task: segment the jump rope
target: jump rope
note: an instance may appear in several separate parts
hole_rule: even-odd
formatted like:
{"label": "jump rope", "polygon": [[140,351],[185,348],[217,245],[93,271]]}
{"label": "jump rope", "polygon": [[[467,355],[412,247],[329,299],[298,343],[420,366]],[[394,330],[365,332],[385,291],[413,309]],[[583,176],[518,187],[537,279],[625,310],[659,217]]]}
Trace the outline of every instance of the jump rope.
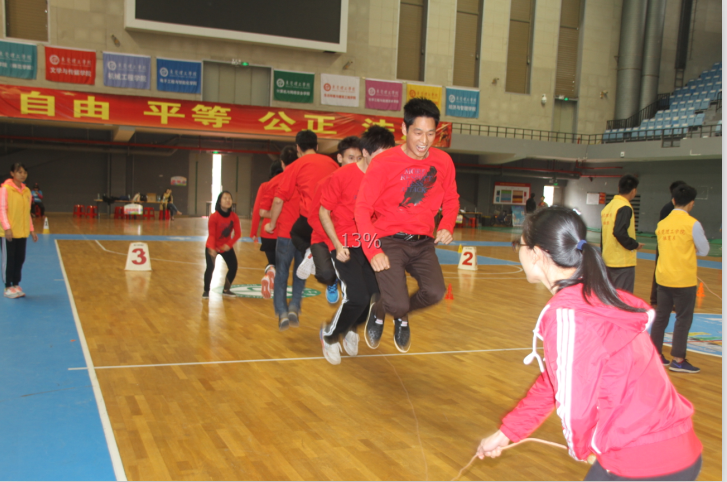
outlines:
{"label": "jump rope", "polygon": [[[526,442],[536,442],[560,448],[568,451],[568,447],[564,445],[536,438],[526,438],[518,442],[510,444],[500,449],[504,451]],[[466,466],[462,468],[456,476],[450,480],[457,481],[473,464],[477,458],[477,454],[475,454]],[[721,301],[723,299],[711,290],[707,284],[700,278],[698,279],[710,293],[716,297]],[[592,465],[596,460],[594,455],[590,455],[587,460],[588,463]]]}

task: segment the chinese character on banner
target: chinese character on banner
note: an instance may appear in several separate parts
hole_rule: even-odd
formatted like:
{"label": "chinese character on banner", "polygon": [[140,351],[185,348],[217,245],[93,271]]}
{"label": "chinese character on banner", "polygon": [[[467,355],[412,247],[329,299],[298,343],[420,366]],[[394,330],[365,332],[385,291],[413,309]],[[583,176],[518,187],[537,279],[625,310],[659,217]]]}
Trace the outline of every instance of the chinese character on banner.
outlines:
{"label": "chinese character on banner", "polygon": [[293,131],[289,126],[295,125],[295,121],[288,116],[282,110],[277,113],[280,118],[277,118],[275,112],[269,112],[264,116],[257,120],[262,123],[270,122],[264,126],[264,130],[277,130],[282,131],[287,133]]}
{"label": "chinese character on banner", "polygon": [[142,114],[152,116],[161,116],[161,124],[167,125],[169,117],[184,118],[185,114],[178,114],[181,104],[170,103],[162,102],[148,101],[151,112],[146,111]]}
{"label": "chinese character on banner", "polygon": [[317,134],[330,134],[334,135],[337,134],[337,131],[325,130],[326,128],[335,126],[332,122],[325,122],[328,121],[335,121],[336,117],[335,116],[313,115],[306,114],[304,117],[308,120],[308,124],[307,128]]}
{"label": "chinese character on banner", "polygon": [[30,114],[45,115],[51,117],[55,117],[55,96],[50,96],[42,95],[37,91],[32,91],[29,93],[24,93],[20,94],[20,108],[21,114],[26,115]]}
{"label": "chinese character on banner", "polygon": [[109,120],[109,102],[95,102],[95,96],[88,96],[87,101],[79,100],[74,100],[74,117],[77,118],[85,117],[98,118],[104,120]]}
{"label": "chinese character on banner", "polygon": [[395,133],[395,125],[386,121],[385,119],[381,119],[378,121],[373,121],[369,118],[366,118],[362,126],[366,129],[374,125],[379,126],[386,128],[393,133]]}
{"label": "chinese character on banner", "polygon": [[[46,80],[58,82],[95,85],[96,60],[96,50],[69,49],[49,46],[45,46],[46,72]],[[79,65],[89,66],[89,70],[78,70]]]}
{"label": "chinese character on banner", "polygon": [[217,106],[209,107],[199,104],[191,109],[195,114],[192,115],[195,121],[201,123],[206,126],[212,125],[215,128],[219,128],[230,122],[231,117],[227,116],[232,108],[224,108]]}

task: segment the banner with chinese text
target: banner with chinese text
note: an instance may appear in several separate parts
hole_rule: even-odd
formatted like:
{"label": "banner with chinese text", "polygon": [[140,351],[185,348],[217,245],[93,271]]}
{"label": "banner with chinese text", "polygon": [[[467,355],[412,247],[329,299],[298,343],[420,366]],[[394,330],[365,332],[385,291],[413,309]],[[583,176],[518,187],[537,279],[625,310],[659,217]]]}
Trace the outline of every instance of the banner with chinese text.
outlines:
{"label": "banner with chinese text", "polygon": [[[293,138],[298,131],[308,128],[324,139],[341,139],[353,135],[359,136],[372,125],[381,125],[393,132],[397,143],[404,142],[401,130],[402,117],[386,117],[377,115],[314,111],[276,107],[246,106],[230,104],[95,93],[76,92],[32,87],[25,87],[0,84],[0,116],[13,118],[62,121],[66,122],[162,128],[207,132],[256,135],[262,138],[280,137]],[[435,147],[449,147],[451,138],[451,123],[439,122]]]}
{"label": "banner with chinese text", "polygon": [[46,80],[58,82],[62,82],[94,85],[96,72],[96,51],[62,48],[45,46],[45,56]]}
{"label": "banner with chinese text", "polygon": [[359,94],[360,78],[358,77],[336,75],[321,73],[321,104],[355,107],[359,107]]}
{"label": "banner with chinese text", "polygon": [[531,184],[529,183],[521,183],[495,182],[494,189],[494,195],[493,204],[524,205],[530,196]]}
{"label": "banner with chinese text", "polygon": [[144,89],[150,89],[151,71],[151,57],[147,56],[103,52],[103,65],[104,85],[112,87]]}
{"label": "banner with chinese text", "polygon": [[403,84],[400,82],[383,81],[371,79],[366,79],[365,85],[366,95],[365,107],[369,109],[400,111],[402,107],[401,100],[402,102]]}
{"label": "banner with chinese text", "polygon": [[313,91],[315,80],[315,75],[311,73],[274,70],[274,100],[279,101],[305,103],[313,103],[314,99],[314,95]]}
{"label": "banner with chinese text", "polygon": [[0,76],[4,76],[27,79],[35,79],[37,70],[37,46],[28,44],[3,41],[0,41]]}
{"label": "banner with chinese text", "polygon": [[407,88],[406,102],[414,98],[425,98],[430,100],[435,103],[441,112],[442,109],[442,87],[438,86],[418,84],[407,84]]}
{"label": "banner with chinese text", "polygon": [[446,87],[446,115],[467,118],[479,118],[479,90]]}
{"label": "banner with chinese text", "polygon": [[202,62],[186,61],[161,58],[156,58],[157,70],[157,90],[162,91],[196,94],[201,94]]}

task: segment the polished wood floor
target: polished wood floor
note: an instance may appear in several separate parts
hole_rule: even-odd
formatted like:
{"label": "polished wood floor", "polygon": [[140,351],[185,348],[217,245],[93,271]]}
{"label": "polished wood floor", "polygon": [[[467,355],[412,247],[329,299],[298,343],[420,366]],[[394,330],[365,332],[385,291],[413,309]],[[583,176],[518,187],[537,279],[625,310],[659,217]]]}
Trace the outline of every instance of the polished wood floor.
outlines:
{"label": "polished wood floor", "polygon": [[[541,286],[528,284],[519,268],[511,266],[483,266],[475,273],[461,273],[453,266],[442,267],[455,298],[413,316],[411,354],[401,355],[394,348],[390,321],[379,349],[371,350],[361,341],[358,358],[346,357],[338,367],[323,360],[317,330],[335,311],[323,295],[304,299],[300,327],[279,333],[270,299],[224,299],[213,293],[208,301],[202,301],[203,242],[149,241],[153,272],[133,273],[124,271],[128,241],[59,241],[59,245],[128,480],[449,480],[470,460],[481,438],[497,429],[501,418],[526,391],[539,372],[537,365],[524,365],[537,315],[551,295]],[[696,406],[695,427],[705,447],[701,480],[722,480],[722,358],[690,353],[689,359],[703,371],[696,375],[669,374],[680,392]],[[497,460],[476,461],[462,480],[581,480],[589,467],[572,459],[561,449],[528,443],[505,453]],[[206,236],[206,220],[182,217],[173,222],[145,221],[82,220],[50,215],[51,233]],[[256,244],[238,243],[235,247],[240,266],[235,284],[259,283],[266,260]],[[638,260],[636,295],[648,299],[653,262]],[[554,413],[533,436],[563,443],[560,421]],[[510,241],[510,234],[468,229],[457,233],[457,239]],[[717,295],[722,293],[721,270],[699,269],[699,275]],[[708,292],[697,312],[721,313],[721,301]],[[516,260],[510,248],[479,248],[479,255]],[[219,266],[212,286],[221,285],[225,269]],[[311,277],[307,286],[324,291]]]}

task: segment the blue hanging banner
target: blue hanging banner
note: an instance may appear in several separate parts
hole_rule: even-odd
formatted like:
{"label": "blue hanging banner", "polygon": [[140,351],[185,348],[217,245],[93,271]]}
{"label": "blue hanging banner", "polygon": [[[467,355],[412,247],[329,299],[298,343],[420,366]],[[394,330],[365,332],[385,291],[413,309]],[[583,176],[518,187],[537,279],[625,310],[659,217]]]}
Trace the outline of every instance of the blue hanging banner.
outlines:
{"label": "blue hanging banner", "polygon": [[202,66],[201,62],[186,61],[157,58],[157,90],[162,91],[197,94],[201,94]]}
{"label": "blue hanging banner", "polygon": [[150,89],[151,71],[151,57],[144,56],[103,52],[104,85],[112,87],[143,89]]}
{"label": "blue hanging banner", "polygon": [[36,45],[3,41],[0,41],[0,76],[3,76],[26,79],[35,79],[37,68],[37,49]]}
{"label": "blue hanging banner", "polygon": [[474,118],[479,118],[479,91],[467,89],[446,87],[446,115],[455,117]]}

